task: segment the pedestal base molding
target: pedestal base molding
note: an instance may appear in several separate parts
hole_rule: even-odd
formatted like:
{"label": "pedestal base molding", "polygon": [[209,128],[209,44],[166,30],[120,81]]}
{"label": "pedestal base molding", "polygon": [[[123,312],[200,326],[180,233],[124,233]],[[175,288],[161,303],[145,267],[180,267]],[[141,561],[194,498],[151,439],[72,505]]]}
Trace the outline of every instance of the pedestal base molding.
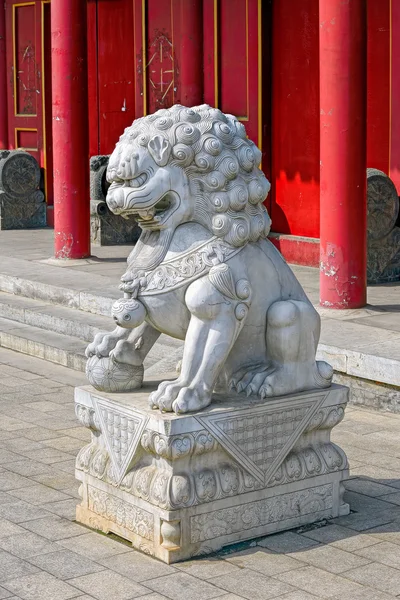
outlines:
{"label": "pedestal base molding", "polygon": [[148,393],[157,386],[150,383],[136,393],[124,394],[104,394],[89,387],[76,389],[76,413],[81,422],[92,430],[92,441],[79,452],[76,465],[76,476],[80,483],[81,504],[77,508],[77,521],[106,533],[113,532],[132,542],[133,546],[168,563],[213,552],[226,545],[348,513],[350,507],[343,502],[343,480],[348,477],[348,463],[344,452],[330,441],[330,431],[343,417],[347,399],[347,388],[335,385],[328,390],[319,390],[263,401],[258,398],[246,398],[233,394],[226,396],[215,395],[212,407],[199,413],[179,416],[152,411],[147,406]]}

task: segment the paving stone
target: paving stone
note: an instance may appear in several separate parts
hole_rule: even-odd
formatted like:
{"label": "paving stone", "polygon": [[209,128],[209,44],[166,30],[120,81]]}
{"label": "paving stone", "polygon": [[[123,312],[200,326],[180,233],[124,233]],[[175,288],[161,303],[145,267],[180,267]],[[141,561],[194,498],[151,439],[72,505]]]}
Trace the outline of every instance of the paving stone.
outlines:
{"label": "paving stone", "polygon": [[65,436],[54,439],[48,440],[43,442],[45,446],[51,447],[61,451],[70,452],[75,453],[82,448],[82,441],[78,439],[71,436]]}
{"label": "paving stone", "polygon": [[84,442],[90,442],[91,438],[91,432],[88,428],[78,426],[78,427],[71,429],[67,429],[58,431],[58,434],[71,436],[81,440]]}
{"label": "paving stone", "polygon": [[388,594],[366,586],[362,586],[361,590],[354,591],[353,589],[351,593],[344,593],[337,597],[337,600],[392,600],[395,598],[392,594]]}
{"label": "paving stone", "polygon": [[94,597],[98,600],[130,600],[144,595],[150,593],[149,589],[122,576],[112,571],[106,570],[97,573],[83,576],[69,580],[70,584]]}
{"label": "paving stone", "polygon": [[348,571],[343,575],[345,577],[359,583],[396,596],[400,594],[400,571],[398,570],[380,563],[369,563],[371,564]]}
{"label": "paving stone", "polygon": [[[365,565],[370,561],[359,556],[332,546],[324,546],[305,550],[301,554],[301,561],[305,562],[311,565],[325,570],[331,573],[338,574],[353,568],[359,567]],[[291,554],[291,556],[298,556],[298,554]]]}
{"label": "paving stone", "polygon": [[[157,577],[162,576],[176,572],[175,568],[165,564],[141,553],[133,550],[122,554],[115,555],[111,557],[103,559],[97,559],[100,564],[134,581],[140,582]],[[185,570],[187,563],[180,563],[176,566]],[[201,565],[199,570],[202,574],[201,578],[206,578],[201,570]],[[201,563],[204,561],[200,560],[198,561],[190,561],[194,563]],[[223,561],[213,561],[215,562],[223,564]],[[194,573],[189,573],[198,576]]]}
{"label": "paving stone", "polygon": [[364,531],[393,522],[394,518],[392,510],[390,513],[384,512],[380,514],[362,513],[353,513],[346,516],[337,518],[333,520],[334,523],[357,531]]}
{"label": "paving stone", "polygon": [[389,542],[381,542],[372,546],[357,550],[356,554],[365,558],[371,561],[378,562],[394,568],[400,569],[400,546]]}
{"label": "paving stone", "polygon": [[19,451],[34,450],[40,449],[43,447],[41,443],[27,438],[22,436],[21,436],[16,439],[14,438],[6,441],[4,445],[7,449],[18,454]]}
{"label": "paving stone", "polygon": [[75,520],[76,514],[76,507],[77,503],[75,499],[70,499],[66,500],[47,503],[42,505],[45,509],[61,517],[68,519],[72,521]]}
{"label": "paving stone", "polygon": [[12,595],[12,593],[8,590],[0,586],[0,600],[7,599],[5,598],[9,599]]}
{"label": "paving stone", "polygon": [[357,469],[357,475],[364,477],[368,477],[378,483],[399,489],[400,487],[400,472],[394,471],[384,468],[366,464],[366,465]]}
{"label": "paving stone", "polygon": [[[279,600],[317,600],[318,597],[314,595],[308,593],[301,590],[297,591],[291,592],[290,593],[279,596]],[[224,599],[225,600],[225,596]]]}
{"label": "paving stone", "polygon": [[31,440],[42,441],[49,439],[53,439],[60,434],[54,430],[48,429],[44,427],[35,427],[31,429],[24,433],[25,437],[31,439]]}
{"label": "paving stone", "polygon": [[21,533],[25,533],[25,529],[8,520],[4,519],[0,519],[0,537],[6,537],[19,534]]}
{"label": "paving stone", "polygon": [[64,461],[69,459],[71,457],[66,453],[62,452],[53,448],[46,447],[39,450],[29,452],[29,457],[33,460],[41,462],[47,464],[52,464]]}
{"label": "paving stone", "polygon": [[[34,476],[43,474],[51,472],[51,467],[42,463],[35,461],[30,460],[26,458],[20,462],[14,462],[8,465],[7,466],[8,470],[23,476],[33,478]],[[35,482],[31,482],[33,486]]]}
{"label": "paving stone", "polygon": [[28,403],[24,405],[26,407],[37,411],[44,412],[51,412],[59,409],[59,405],[48,401],[44,401],[40,400],[42,401],[37,401]]}
{"label": "paving stone", "polygon": [[383,485],[369,479],[361,478],[358,478],[349,480],[345,484],[346,490],[349,490],[373,497],[383,497],[384,500],[391,501],[389,497],[385,498],[389,494],[395,493],[397,491],[395,489],[387,485]]}
{"label": "paving stone", "polygon": [[34,485],[17,490],[11,490],[10,493],[22,500],[35,505],[40,505],[46,503],[58,502],[64,500],[68,500],[68,496],[61,492],[41,484],[32,484]]}
{"label": "paving stone", "polygon": [[57,469],[60,471],[66,472],[72,474],[75,472],[75,458],[70,458],[69,460],[60,462],[61,463],[57,463]]}
{"label": "paving stone", "polygon": [[321,543],[328,544],[349,552],[378,543],[376,538],[371,535],[359,533],[347,528],[332,524],[306,532],[303,535]]}
{"label": "paving stone", "polygon": [[26,575],[38,572],[39,570],[38,568],[28,562],[17,557],[7,552],[0,550],[0,581],[3,585],[8,580],[22,577]]}
{"label": "paving stone", "polygon": [[27,532],[21,528],[22,533],[5,537],[0,537],[0,547],[1,549],[21,558],[26,559],[37,555],[44,554],[58,550],[57,546],[46,539],[36,534]]}
{"label": "paving stone", "polygon": [[341,576],[329,573],[324,570],[311,566],[275,575],[278,580],[294,586],[315,595],[319,598],[327,598],[340,597],[346,593],[351,594],[363,589],[360,585]]}
{"label": "paving stone", "polygon": [[25,521],[42,518],[48,516],[48,512],[40,507],[34,506],[25,502],[21,501],[16,502],[3,505],[0,505],[0,518],[7,519],[15,523],[21,523]]}
{"label": "paving stone", "polygon": [[304,537],[293,532],[286,532],[275,535],[269,536],[256,542],[258,546],[264,547],[276,552],[281,553],[296,552],[318,545],[318,542]]}
{"label": "paving stone", "polygon": [[396,493],[391,493],[387,495],[383,496],[381,496],[381,499],[386,501],[387,502],[395,504],[399,506],[400,504],[400,492],[394,492]]}
{"label": "paving stone", "polygon": [[[226,575],[207,580],[209,583],[213,583],[218,587],[237,594],[248,600],[267,600],[270,598],[274,598],[288,592],[294,591],[293,587],[270,577],[266,577],[261,573],[245,568]],[[179,595],[172,596],[170,591],[169,595],[174,600],[179,600]],[[153,583],[160,580],[155,580],[152,582],[146,582],[146,585],[152,586]],[[185,596],[184,588],[180,588],[181,595]],[[170,576],[172,584],[172,578],[177,576]],[[166,596],[169,591],[165,590]],[[159,587],[157,591],[162,591]]]}
{"label": "paving stone", "polygon": [[110,557],[117,554],[130,553],[134,552],[130,547],[98,533],[91,532],[72,539],[67,539],[59,541],[58,544],[77,553],[96,561]]}
{"label": "paving stone", "polygon": [[49,487],[60,490],[67,490],[72,488],[75,486],[78,490],[79,484],[74,476],[64,472],[59,473],[56,469],[52,469],[45,473],[32,476],[32,479],[37,482]]}
{"label": "paving stone", "polygon": [[258,547],[242,551],[226,559],[226,560],[235,565],[242,568],[247,568],[261,573],[268,576],[272,576],[278,573],[300,568],[305,566],[305,563],[285,555],[274,553],[266,549],[261,549]]}
{"label": "paving stone", "polygon": [[50,544],[57,550],[50,553],[43,554],[30,558],[30,562],[38,567],[42,570],[47,572],[63,580],[88,574],[98,572],[104,570],[104,567],[94,562],[87,558],[68,550],[58,550],[56,544],[54,543]]}
{"label": "paving stone", "polygon": [[[22,523],[23,527],[26,529],[39,534],[49,540],[56,541],[83,535],[87,530],[81,525],[59,517],[55,515],[49,514],[46,518],[42,518]],[[1,526],[2,522],[0,519],[0,536],[1,534]],[[72,545],[71,549],[74,549]]]}
{"label": "paving stone", "polygon": [[14,497],[8,493],[4,492],[0,492],[0,505],[4,504],[11,503],[15,502],[15,497]]}
{"label": "paving stone", "polygon": [[41,572],[9,581],[6,584],[7,589],[18,595],[22,600],[68,600],[71,598],[75,598],[79,595],[79,591],[74,587],[65,582],[59,580],[48,573]]}
{"label": "paving stone", "polygon": [[205,559],[190,560],[174,564],[175,568],[181,571],[205,580],[224,575],[231,572],[238,570],[238,568],[233,561],[224,560],[216,558],[203,558]]}
{"label": "paving stone", "polygon": [[21,459],[21,455],[11,451],[4,448],[0,448],[0,464],[8,464],[14,462],[20,461]]}

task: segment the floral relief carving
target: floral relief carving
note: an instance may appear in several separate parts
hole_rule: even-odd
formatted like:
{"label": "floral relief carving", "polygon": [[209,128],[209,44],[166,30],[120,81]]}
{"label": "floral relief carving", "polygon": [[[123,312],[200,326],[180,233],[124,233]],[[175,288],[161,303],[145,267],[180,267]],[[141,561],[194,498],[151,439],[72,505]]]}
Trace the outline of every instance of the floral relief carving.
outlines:
{"label": "floral relief carving", "polygon": [[273,523],[313,513],[317,513],[331,509],[333,505],[332,484],[328,484],[323,486],[257,501],[246,504],[205,513],[191,517],[190,521],[191,527],[191,543],[198,543],[218,537],[232,534]]}
{"label": "floral relief carving", "polygon": [[203,430],[199,432],[188,433],[183,435],[169,436],[163,435],[151,430],[146,430],[143,434],[141,440],[141,444],[144,449],[152,454],[171,460],[175,460],[183,458],[187,456],[198,455],[213,451],[218,447],[218,443],[207,430]]}
{"label": "floral relief carving", "polygon": [[146,511],[125,502],[120,499],[100,490],[95,489],[89,485],[88,494],[88,499],[89,509],[98,515],[102,516],[138,535],[149,540],[153,540],[154,534],[154,519],[153,515]]}

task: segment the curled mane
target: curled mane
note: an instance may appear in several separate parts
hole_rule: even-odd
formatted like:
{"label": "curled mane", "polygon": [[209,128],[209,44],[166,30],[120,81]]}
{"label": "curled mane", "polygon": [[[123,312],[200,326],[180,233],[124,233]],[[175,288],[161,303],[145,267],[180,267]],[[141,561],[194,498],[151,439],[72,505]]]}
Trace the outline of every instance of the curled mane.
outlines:
{"label": "curled mane", "polygon": [[168,164],[182,168],[188,177],[195,202],[194,220],[204,226],[215,235],[238,247],[267,236],[270,229],[271,221],[263,203],[269,192],[270,184],[258,166],[261,160],[261,152],[253,142],[247,138],[245,128],[234,116],[223,113],[217,109],[204,104],[191,108],[175,105],[169,109],[162,109],[151,115],[137,119],[132,125],[126,129],[117,146],[126,157],[131,146],[132,154],[138,145],[146,147],[153,136],[160,135],[166,139],[171,146]]}

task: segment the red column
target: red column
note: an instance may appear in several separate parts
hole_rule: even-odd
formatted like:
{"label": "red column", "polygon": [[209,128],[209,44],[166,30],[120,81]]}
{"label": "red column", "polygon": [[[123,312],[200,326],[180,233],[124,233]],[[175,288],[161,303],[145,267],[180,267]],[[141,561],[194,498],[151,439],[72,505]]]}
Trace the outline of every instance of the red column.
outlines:
{"label": "red column", "polygon": [[189,106],[197,105],[203,103],[203,49],[202,45],[203,37],[203,9],[202,0],[182,0],[180,10],[180,26],[181,38],[179,42],[181,55],[180,74],[180,101],[182,105]]}
{"label": "red column", "polygon": [[89,170],[87,77],[86,26],[86,0],[51,0],[52,68],[52,112],[53,136],[54,205],[55,253],[56,258],[76,259],[90,256]]}
{"label": "red column", "polygon": [[362,307],[366,304],[366,4],[365,0],[319,0],[320,42],[320,188],[321,192],[320,209],[320,302],[322,306],[341,309]]}
{"label": "red column", "polygon": [[6,33],[5,20],[5,2],[0,3],[0,99],[0,149],[8,149],[8,130],[7,107],[7,82],[6,59],[6,48],[5,37]]}

